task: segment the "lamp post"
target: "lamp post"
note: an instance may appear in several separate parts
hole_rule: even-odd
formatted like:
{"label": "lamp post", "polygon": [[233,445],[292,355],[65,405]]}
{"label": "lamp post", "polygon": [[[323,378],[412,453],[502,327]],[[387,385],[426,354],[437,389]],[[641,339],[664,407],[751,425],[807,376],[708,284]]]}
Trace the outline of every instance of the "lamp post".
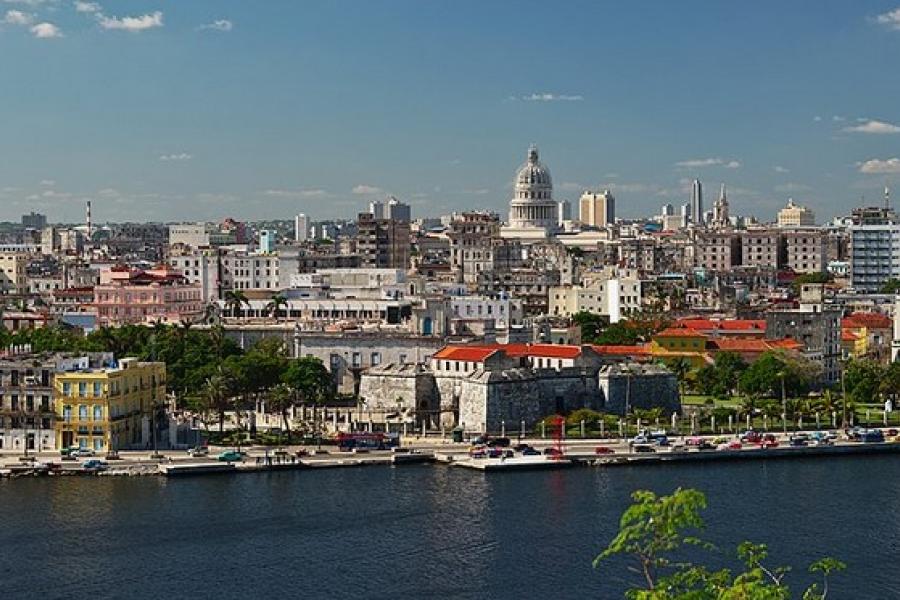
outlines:
{"label": "lamp post", "polygon": [[786,421],[787,413],[787,409],[785,387],[785,372],[781,371],[779,374],[781,379],[781,385],[782,405],[783,413],[782,411],[783,432],[786,436],[787,432],[787,425]]}

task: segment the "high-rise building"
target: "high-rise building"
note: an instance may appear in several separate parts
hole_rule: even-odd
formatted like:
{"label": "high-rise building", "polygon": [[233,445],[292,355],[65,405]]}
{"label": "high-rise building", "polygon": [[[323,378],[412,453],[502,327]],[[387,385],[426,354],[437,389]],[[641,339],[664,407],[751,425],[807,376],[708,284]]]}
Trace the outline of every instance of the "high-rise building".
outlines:
{"label": "high-rise building", "polygon": [[372,213],[360,213],[358,217],[357,249],[361,256],[362,266],[369,267],[400,269],[405,269],[409,268],[410,248],[410,225],[408,221],[389,219],[376,219]]}
{"label": "high-rise building", "polygon": [[270,253],[274,252],[275,248],[276,235],[274,231],[268,230],[261,230],[259,233],[259,250],[263,253]]}
{"label": "high-rise building", "polygon": [[571,203],[567,200],[562,200],[558,202],[558,215],[557,222],[558,226],[562,227],[563,223],[567,221],[571,220]]}
{"label": "high-rise building", "polygon": [[680,214],[683,219],[684,223],[686,224],[690,222],[692,218],[691,207],[689,203],[681,204],[680,210]]}
{"label": "high-rise building", "polygon": [[609,190],[604,190],[600,192],[585,191],[581,196],[579,206],[580,210],[579,218],[582,224],[597,227],[602,227],[614,224],[615,220],[615,200],[612,194]]}
{"label": "high-rise building", "polygon": [[854,209],[852,216],[853,223],[849,228],[850,239],[848,249],[849,254],[851,286],[859,290],[868,291],[876,291],[889,279],[900,278],[900,223],[895,213],[890,208],[867,207]]}
{"label": "high-rise building", "polygon": [[692,191],[690,209],[690,215],[693,222],[698,225],[702,225],[704,220],[703,199],[703,195],[702,184],[699,179],[695,179],[692,184]]}
{"label": "high-rise building", "polygon": [[661,212],[661,216],[665,217],[666,216],[674,216],[674,208],[672,204],[668,203],[662,206]]}
{"label": "high-rise building", "polygon": [[815,225],[815,215],[813,211],[806,207],[795,204],[792,198],[789,198],[785,207],[778,212],[777,219],[777,223],[779,227],[809,227]]}
{"label": "high-rise building", "polygon": [[409,222],[411,221],[411,209],[409,205],[400,201],[395,197],[391,196],[385,201],[374,201],[369,203],[369,213],[376,219],[391,219]]}
{"label": "high-rise building", "polygon": [[308,240],[309,236],[309,220],[306,214],[301,213],[295,216],[294,225],[294,236],[296,242],[304,242]]}
{"label": "high-rise building", "polygon": [[23,227],[38,230],[43,229],[47,223],[47,219],[45,215],[33,211],[26,215],[22,215],[21,222]]}

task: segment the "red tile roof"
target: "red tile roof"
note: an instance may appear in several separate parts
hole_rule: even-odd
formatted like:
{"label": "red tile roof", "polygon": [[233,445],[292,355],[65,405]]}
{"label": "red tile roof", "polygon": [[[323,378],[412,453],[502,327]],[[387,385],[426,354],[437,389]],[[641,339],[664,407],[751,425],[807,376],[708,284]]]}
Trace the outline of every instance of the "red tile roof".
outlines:
{"label": "red tile roof", "polygon": [[476,346],[469,347],[465,346],[446,346],[433,355],[433,358],[445,360],[463,361],[470,362],[482,362],[490,356],[494,354],[497,350],[492,348]]}
{"label": "red tile roof", "polygon": [[841,342],[854,342],[856,341],[861,337],[848,330],[843,330],[841,334]]}
{"label": "red tile roof", "polygon": [[869,312],[860,312],[849,315],[841,320],[841,326],[847,328],[860,328],[862,327],[883,329],[892,327],[892,320],[887,316],[882,314]]}
{"label": "red tile roof", "polygon": [[707,348],[713,350],[745,353],[764,352],[777,349],[790,350],[799,350],[803,346],[798,342],[790,338],[786,338],[774,340],[756,339],[742,339],[716,338],[707,341]]}
{"label": "red tile roof", "polygon": [[692,329],[671,327],[655,334],[654,337],[680,337],[703,338],[707,337],[704,333]]}
{"label": "red tile roof", "polygon": [[582,350],[580,346],[548,344],[519,344],[472,345],[468,346],[446,346],[433,355],[434,358],[446,360],[457,360],[481,362],[496,352],[501,351],[511,358],[530,357],[574,359],[581,355]]}
{"label": "red tile roof", "polygon": [[676,322],[675,327],[695,330],[708,331],[722,330],[725,331],[765,331],[766,327],[766,320],[744,319],[726,319],[718,320],[698,318],[692,318],[690,319],[681,319]]}
{"label": "red tile roof", "polygon": [[651,351],[648,346],[640,345],[623,345],[619,346],[613,345],[591,345],[592,349],[599,354],[604,355],[613,355],[617,356],[632,355],[650,355]]}

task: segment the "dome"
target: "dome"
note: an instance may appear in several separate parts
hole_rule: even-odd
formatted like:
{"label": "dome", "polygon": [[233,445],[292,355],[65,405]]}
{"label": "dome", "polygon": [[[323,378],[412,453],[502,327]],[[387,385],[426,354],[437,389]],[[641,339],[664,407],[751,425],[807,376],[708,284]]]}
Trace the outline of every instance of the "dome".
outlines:
{"label": "dome", "polygon": [[518,170],[515,180],[515,199],[526,199],[549,200],[552,196],[552,182],[549,169],[540,162],[537,148],[533,145],[529,148],[527,161]]}

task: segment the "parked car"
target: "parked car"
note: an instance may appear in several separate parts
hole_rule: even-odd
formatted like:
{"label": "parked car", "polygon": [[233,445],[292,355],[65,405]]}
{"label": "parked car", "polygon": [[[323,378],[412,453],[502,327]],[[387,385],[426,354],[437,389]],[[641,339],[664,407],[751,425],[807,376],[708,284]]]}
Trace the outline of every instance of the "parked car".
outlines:
{"label": "parked car", "polygon": [[488,441],[487,445],[490,447],[500,447],[504,448],[510,446],[510,439],[506,437],[500,437],[498,438],[494,438]]}
{"label": "parked car", "polygon": [[863,430],[860,434],[858,439],[863,443],[881,443],[885,441],[883,433],[880,430],[874,429],[872,430]]}
{"label": "parked car", "polygon": [[808,446],[809,441],[807,436],[800,434],[799,435],[791,436],[789,440],[789,445],[792,447],[804,447]]}
{"label": "parked car", "polygon": [[95,454],[93,450],[89,448],[79,448],[70,452],[68,456],[72,456],[76,458],[93,457]]}
{"label": "parked car", "polygon": [[537,456],[541,455],[541,452],[534,448],[527,445],[520,453],[524,456]]}
{"label": "parked car", "polygon": [[514,445],[513,450],[517,452],[523,452],[527,449],[532,447],[531,446],[527,444],[521,443]]}
{"label": "parked car", "polygon": [[697,447],[706,442],[702,439],[704,438],[696,437],[697,436],[689,438],[685,441],[685,446],[693,446]]}
{"label": "parked car", "polygon": [[243,456],[242,452],[232,451],[224,451],[217,456],[217,460],[227,462],[237,462],[242,460]]}
{"label": "parked car", "polygon": [[659,447],[665,447],[669,446],[669,440],[667,436],[656,436],[650,439]]}
{"label": "parked car", "polygon": [[97,459],[90,459],[92,460],[85,461],[82,466],[83,469],[93,471],[101,471],[107,468],[107,463],[101,460]]}
{"label": "parked car", "polygon": [[732,440],[726,445],[725,449],[730,450],[741,450],[743,446],[743,444],[738,440]]}
{"label": "parked car", "polygon": [[629,440],[629,445],[646,444],[650,443],[650,438],[642,434],[640,434]]}
{"label": "parked car", "polygon": [[696,446],[697,449],[701,451],[710,450],[714,450],[716,447],[711,443],[705,440],[701,440]]}
{"label": "parked car", "polygon": [[636,444],[632,447],[632,451],[636,453],[655,453],[656,449],[652,446],[648,444]]}
{"label": "parked car", "polygon": [[884,435],[890,437],[895,437],[900,434],[900,430],[899,430],[895,428],[890,428],[885,431],[884,430]]}
{"label": "parked car", "polygon": [[195,457],[203,457],[209,455],[209,451],[208,447],[199,446],[197,447],[190,448],[187,452],[190,456]]}
{"label": "parked car", "polygon": [[745,443],[755,444],[760,442],[762,438],[762,434],[756,431],[752,430],[747,430],[742,434],[740,439]]}
{"label": "parked car", "polygon": [[595,454],[600,455],[615,454],[615,450],[606,446],[599,446],[595,448]]}
{"label": "parked car", "polygon": [[480,435],[475,438],[475,439],[471,441],[472,444],[478,446],[487,444],[489,440],[488,436],[484,435]]}

